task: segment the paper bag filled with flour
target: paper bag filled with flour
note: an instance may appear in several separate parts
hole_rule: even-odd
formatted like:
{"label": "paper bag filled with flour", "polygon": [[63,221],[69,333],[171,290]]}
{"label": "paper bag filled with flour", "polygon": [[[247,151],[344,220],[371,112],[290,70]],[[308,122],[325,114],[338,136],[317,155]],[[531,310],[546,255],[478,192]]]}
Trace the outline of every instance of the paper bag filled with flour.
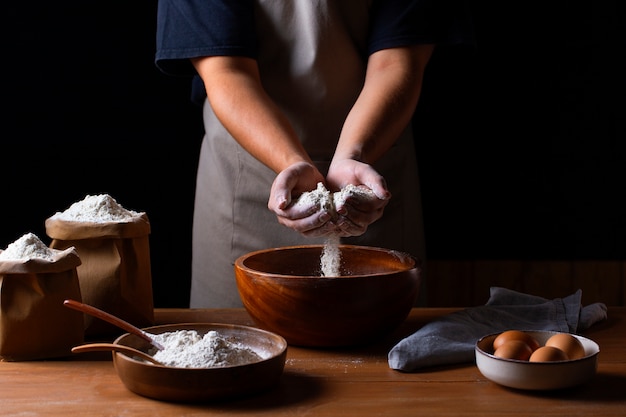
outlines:
{"label": "paper bag filled with flour", "polygon": [[[71,246],[75,247],[82,263],[77,270],[82,294],[83,302],[115,315],[139,327],[151,326],[154,322],[152,284],[149,242],[150,224],[146,213],[127,210],[109,195],[87,195],[83,200],[73,204],[63,212],[58,212],[45,220],[46,234],[53,239],[50,248],[63,249]],[[85,316],[85,335],[117,334],[121,331],[112,325],[97,318]]]}
{"label": "paper bag filled with flour", "polygon": [[84,339],[83,317],[63,305],[65,299],[81,300],[77,271],[80,260],[74,248],[69,248],[63,251],[48,248],[35,234],[28,233],[8,246],[5,250],[0,250],[0,359],[8,361],[33,360],[69,356],[73,346],[83,343]]}

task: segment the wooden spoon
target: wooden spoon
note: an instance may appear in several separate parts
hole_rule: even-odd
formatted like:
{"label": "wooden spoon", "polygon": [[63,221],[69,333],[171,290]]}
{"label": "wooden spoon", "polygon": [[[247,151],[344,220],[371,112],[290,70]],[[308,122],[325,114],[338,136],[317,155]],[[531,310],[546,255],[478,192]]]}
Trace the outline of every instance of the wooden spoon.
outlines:
{"label": "wooden spoon", "polygon": [[159,350],[163,350],[163,346],[152,338],[150,334],[127,322],[122,319],[97,308],[71,299],[66,299],[63,304],[68,307],[93,316],[108,322],[130,333],[138,336],[147,341]]}
{"label": "wooden spoon", "polygon": [[152,356],[144,352],[129,346],[112,343],[91,343],[73,347],[71,351],[75,353],[110,350],[108,351],[118,351],[126,354],[129,356],[137,356],[145,360],[158,365],[164,365]]}

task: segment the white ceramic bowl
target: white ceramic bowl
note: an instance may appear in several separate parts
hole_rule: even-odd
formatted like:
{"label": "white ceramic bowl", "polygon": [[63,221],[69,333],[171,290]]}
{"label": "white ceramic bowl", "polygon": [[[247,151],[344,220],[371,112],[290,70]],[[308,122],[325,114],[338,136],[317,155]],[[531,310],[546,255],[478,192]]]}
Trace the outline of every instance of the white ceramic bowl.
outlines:
{"label": "white ceramic bowl", "polygon": [[[505,359],[494,356],[492,347],[493,341],[499,333],[484,336],[476,344],[475,349],[476,363],[479,370],[486,378],[494,382],[507,387],[528,390],[549,390],[567,388],[581,384],[592,378],[597,370],[598,355],[600,350],[598,344],[587,338],[577,335],[573,335],[582,342],[586,355],[581,359],[552,362],[533,362],[511,359]],[[559,332],[543,331],[526,331],[542,345],[553,335]]]}

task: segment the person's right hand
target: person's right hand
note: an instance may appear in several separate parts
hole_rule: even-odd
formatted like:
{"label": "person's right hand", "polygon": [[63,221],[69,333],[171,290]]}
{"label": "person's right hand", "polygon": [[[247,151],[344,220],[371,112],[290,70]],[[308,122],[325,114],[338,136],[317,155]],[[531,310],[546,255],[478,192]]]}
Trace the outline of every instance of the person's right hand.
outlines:
{"label": "person's right hand", "polygon": [[279,223],[307,237],[316,237],[328,235],[336,231],[336,225],[330,222],[331,214],[324,210],[320,210],[319,204],[304,205],[292,203],[301,193],[316,189],[319,182],[324,182],[324,177],[314,165],[304,162],[299,162],[288,167],[277,175],[272,185],[268,202],[268,208],[276,214]]}
{"label": "person's right hand", "polygon": [[331,163],[327,177],[328,186],[338,189],[343,189],[347,184],[363,187],[371,192],[372,198],[366,198],[348,197],[347,201],[340,202],[336,208],[338,217],[333,223],[338,227],[338,235],[342,237],[359,236],[365,233],[369,225],[381,218],[386,207],[391,197],[384,178],[370,165],[349,158],[341,159],[335,157]]}

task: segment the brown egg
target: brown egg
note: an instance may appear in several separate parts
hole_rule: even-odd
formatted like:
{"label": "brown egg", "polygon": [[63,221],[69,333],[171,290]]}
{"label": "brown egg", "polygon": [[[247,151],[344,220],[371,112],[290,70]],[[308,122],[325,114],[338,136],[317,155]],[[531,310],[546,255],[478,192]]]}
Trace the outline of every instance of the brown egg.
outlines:
{"label": "brown egg", "polygon": [[536,350],[539,346],[538,340],[536,340],[529,334],[525,332],[517,330],[509,330],[501,333],[495,338],[493,342],[493,346],[494,352],[502,345],[507,342],[511,340],[517,340],[522,341],[530,347],[532,351]]}
{"label": "brown egg", "polygon": [[542,346],[533,352],[529,359],[530,362],[546,362],[561,361],[568,360],[568,357],[566,353],[560,349],[553,346]]}
{"label": "brown egg", "polygon": [[559,333],[552,336],[546,341],[545,346],[552,346],[560,349],[566,353],[570,360],[584,358],[585,354],[584,348],[579,339],[568,333]]}
{"label": "brown egg", "polygon": [[494,352],[494,356],[506,359],[528,360],[533,352],[530,346],[524,342],[520,340],[510,340],[505,343],[499,346]]}

